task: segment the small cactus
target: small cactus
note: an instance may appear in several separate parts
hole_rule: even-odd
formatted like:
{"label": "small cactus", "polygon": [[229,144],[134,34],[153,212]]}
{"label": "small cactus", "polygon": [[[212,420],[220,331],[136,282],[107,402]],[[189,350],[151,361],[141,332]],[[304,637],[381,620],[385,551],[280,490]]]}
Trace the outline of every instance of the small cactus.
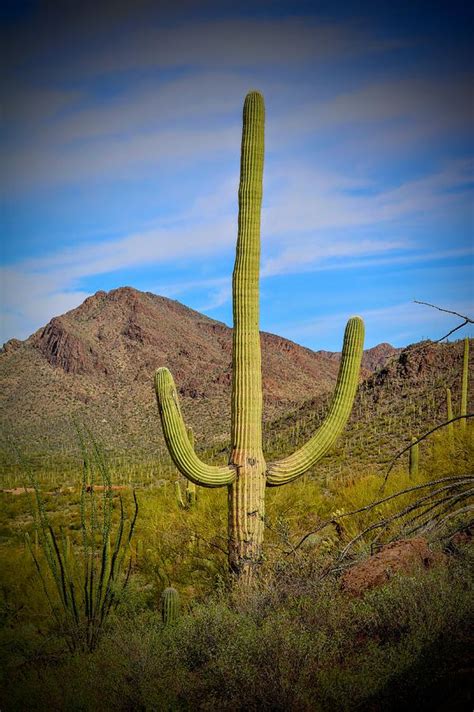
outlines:
{"label": "small cactus", "polygon": [[178,619],[179,613],[179,595],[177,590],[172,587],[168,587],[162,592],[161,599],[161,612],[164,625],[168,625],[174,623]]}
{"label": "small cactus", "polygon": [[412,437],[412,445],[410,449],[409,466],[409,474],[411,478],[416,478],[418,474],[419,460],[419,446],[417,442],[417,438]]}
{"label": "small cactus", "polygon": [[[452,400],[451,388],[446,388],[446,398],[447,416],[447,420],[450,421],[453,419]],[[447,427],[448,435],[449,446],[451,450],[454,448],[454,424],[450,423]]]}
{"label": "small cactus", "polygon": [[[188,479],[186,485],[185,500],[183,497],[179,480],[175,481],[175,491],[176,497],[179,507],[186,510],[194,508],[197,502],[196,484]],[[195,443],[194,434],[192,428],[186,426],[186,431],[188,436],[188,440],[194,450]]]}
{"label": "small cactus", "polygon": [[[187,478],[186,495],[186,502],[187,508],[192,508],[196,505],[197,499],[197,494],[196,487],[195,483],[188,479]],[[191,446],[194,450],[195,444],[195,440],[194,433],[191,427],[187,427],[186,429]]]}

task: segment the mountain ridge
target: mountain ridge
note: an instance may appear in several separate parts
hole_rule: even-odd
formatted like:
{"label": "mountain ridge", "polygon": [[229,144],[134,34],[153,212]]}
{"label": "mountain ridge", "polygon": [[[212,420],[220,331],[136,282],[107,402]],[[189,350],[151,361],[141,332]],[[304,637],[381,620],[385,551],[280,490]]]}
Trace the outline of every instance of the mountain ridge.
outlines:
{"label": "mountain ridge", "polygon": [[[129,287],[123,287],[106,292],[100,290],[74,309],[54,318],[24,341],[9,340],[0,352],[0,376],[4,384],[0,413],[4,430],[28,450],[65,450],[74,439],[72,418],[86,422],[110,449],[161,452],[163,444],[153,387],[153,373],[160,365],[169,367],[175,379],[185,419],[194,428],[198,444],[205,442],[210,447],[226,438],[230,427],[230,397],[232,373],[232,329],[176,301]],[[308,398],[329,397],[336,382],[340,354],[336,352],[314,351],[277,335],[261,332],[265,422],[267,426],[290,411],[296,411]],[[403,352],[386,343],[365,351],[361,382],[378,373]]]}

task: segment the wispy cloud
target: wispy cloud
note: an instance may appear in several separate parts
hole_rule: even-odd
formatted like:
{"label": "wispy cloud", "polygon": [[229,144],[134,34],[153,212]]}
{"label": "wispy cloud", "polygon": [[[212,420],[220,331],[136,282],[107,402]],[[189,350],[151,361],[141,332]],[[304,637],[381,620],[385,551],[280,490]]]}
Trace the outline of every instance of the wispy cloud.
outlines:
{"label": "wispy cloud", "polygon": [[[362,268],[429,263],[468,255],[467,239],[472,201],[472,174],[468,138],[471,132],[470,81],[467,65],[434,72],[422,41],[361,18],[356,21],[339,20],[335,10],[331,21],[309,11],[299,16],[295,6],[284,16],[259,16],[223,11],[218,2],[204,0],[197,11],[190,0],[179,4],[137,0],[132,13],[127,3],[85,3],[53,12],[32,14],[32,23],[18,24],[14,41],[6,37],[6,52],[12,72],[6,84],[5,148],[2,163],[10,242],[26,245],[3,271],[4,335],[27,334],[55,314],[77,305],[101,279],[111,275],[144,274],[148,289],[189,298],[194,306],[219,315],[230,300],[230,274],[223,275],[222,264],[228,264],[235,245],[242,96],[252,87],[263,90],[267,103],[265,188],[262,222],[262,277],[289,279],[294,275]],[[28,244],[38,245],[38,235],[47,234],[51,224],[55,237],[28,258]],[[92,230],[83,218],[104,196],[104,204]],[[32,216],[48,216],[37,236]],[[162,285],[150,276],[150,267],[158,271]],[[339,277],[339,293],[345,293],[344,277]],[[86,227],[76,230],[75,215]]]}
{"label": "wispy cloud", "polygon": [[[440,338],[462,321],[458,318],[415,304],[412,300],[375,308],[361,310],[359,314],[364,320],[366,327],[366,349],[375,346],[380,340],[379,335],[390,323],[390,338],[393,345],[398,346],[428,338]],[[338,342],[342,345],[342,338],[345,325],[351,314],[346,312],[338,312],[326,316],[308,320],[293,326],[282,326],[283,333],[290,338],[306,343],[310,342],[313,348],[318,348],[318,343]],[[467,301],[455,301],[444,307],[463,314],[469,314],[473,306]],[[465,330],[453,339],[466,335]]]}

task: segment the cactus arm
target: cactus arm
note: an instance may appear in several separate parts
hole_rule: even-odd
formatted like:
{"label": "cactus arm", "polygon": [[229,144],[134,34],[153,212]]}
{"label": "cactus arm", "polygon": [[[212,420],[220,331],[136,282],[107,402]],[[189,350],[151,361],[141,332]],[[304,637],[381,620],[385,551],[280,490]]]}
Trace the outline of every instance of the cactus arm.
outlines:
{"label": "cactus arm", "polygon": [[348,322],[345,330],[343,350],[333,399],[326,419],[312,438],[296,452],[280,461],[274,463],[270,463],[267,469],[267,486],[276,486],[286,484],[301,475],[314,465],[333,445],[345,427],[351,411],[358,384],[360,367],[363,352],[364,332],[364,325],[361,317],[352,317]]}
{"label": "cactus arm", "polygon": [[235,479],[235,469],[231,466],[214,466],[203,463],[197,456],[190,442],[180,410],[176,388],[172,375],[167,368],[159,368],[155,374],[155,389],[166,443],[173,461],[177,468],[187,479],[196,484],[207,487],[217,487],[231,484]]}

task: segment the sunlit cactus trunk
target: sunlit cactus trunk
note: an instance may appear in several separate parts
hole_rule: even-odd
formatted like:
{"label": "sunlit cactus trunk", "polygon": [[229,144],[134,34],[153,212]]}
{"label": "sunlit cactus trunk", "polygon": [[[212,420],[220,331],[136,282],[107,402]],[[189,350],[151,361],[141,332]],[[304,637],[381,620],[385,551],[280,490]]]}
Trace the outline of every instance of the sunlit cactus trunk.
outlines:
{"label": "sunlit cactus trunk", "polygon": [[179,471],[193,483],[208,487],[228,486],[229,496],[228,536],[229,567],[239,580],[248,583],[262,559],[264,520],[265,486],[276,486],[288,483],[306,472],[330,449],[343,430],[351,411],[357,387],[363,348],[364,328],[360,317],[351,318],[346,327],[341,361],[335,391],[328,415],[314,436],[293,454],[281,461],[265,464],[262,446],[262,389],[259,312],[260,215],[261,211],[264,149],[264,98],[257,92],[249,92],[244,103],[239,196],[239,213],[236,258],[233,276],[233,363],[231,436],[232,444],[229,464],[220,466],[207,465],[198,458],[189,440],[180,410],[177,392],[171,373],[165,368],[158,369],[155,375],[155,387],[165,439],[172,458]]}
{"label": "sunlit cactus trunk", "polygon": [[233,366],[231,435],[232,447],[230,462],[236,469],[236,479],[229,487],[229,561],[232,571],[245,578],[251,577],[253,567],[260,561],[263,539],[265,491],[265,463],[262,447],[262,388],[259,316],[260,221],[262,193],[264,150],[264,103],[260,94],[253,92],[247,95],[244,106],[239,195],[238,235],[233,280]]}

